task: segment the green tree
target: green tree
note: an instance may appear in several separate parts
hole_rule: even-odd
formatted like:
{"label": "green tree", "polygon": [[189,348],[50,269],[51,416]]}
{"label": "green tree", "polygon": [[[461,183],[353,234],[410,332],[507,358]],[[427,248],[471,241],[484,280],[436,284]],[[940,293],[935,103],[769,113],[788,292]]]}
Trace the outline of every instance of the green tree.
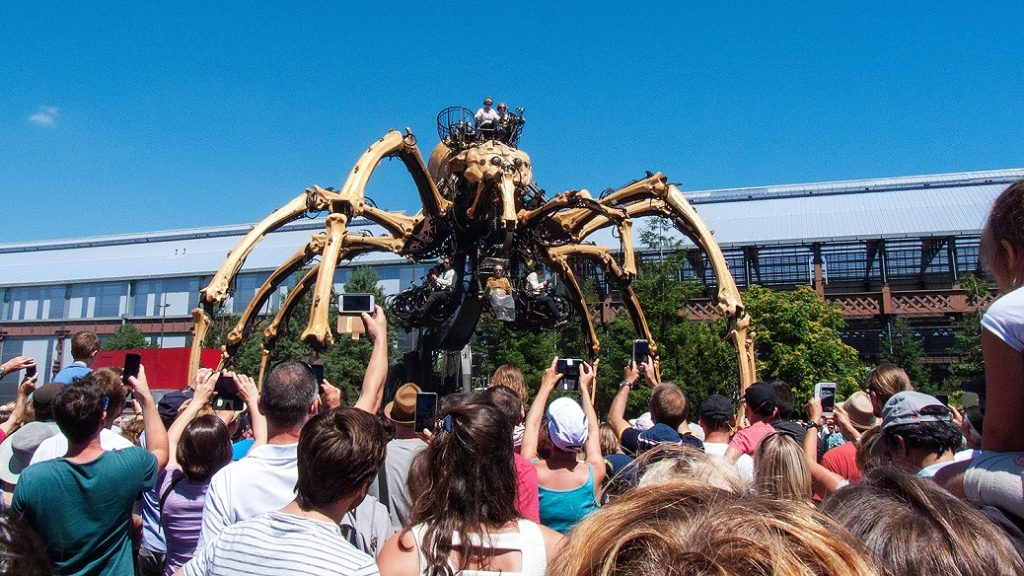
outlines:
{"label": "green tree", "polygon": [[751,286],[743,295],[744,303],[752,318],[759,375],[762,379],[780,378],[793,388],[799,409],[813,394],[814,384],[819,381],[837,382],[839,398],[845,397],[857,390],[865,372],[856,350],[842,342],[839,332],[846,324],[837,305],[824,301],[811,287],[800,287],[792,291],[775,291],[759,286]]}
{"label": "green tree", "polygon": [[103,349],[108,350],[137,349],[155,348],[155,346],[149,342],[143,332],[135,326],[129,323],[123,323],[115,332],[103,342]]}
{"label": "green tree", "polygon": [[955,342],[951,350],[952,355],[957,358],[951,363],[951,382],[947,382],[947,388],[955,389],[960,387],[963,382],[979,376],[984,375],[984,364],[981,346],[981,327],[980,322],[983,311],[980,305],[984,297],[991,292],[992,286],[989,282],[972,274],[965,274],[960,281],[961,286],[967,293],[968,303],[976,307],[974,312],[965,313],[953,322],[953,326]]}
{"label": "green tree", "polygon": [[931,384],[928,370],[924,362],[924,347],[922,339],[915,334],[913,328],[907,320],[901,318],[894,320],[882,343],[883,351],[881,358],[883,362],[894,364],[902,368],[908,375],[915,389],[928,393],[934,393],[936,387]]}

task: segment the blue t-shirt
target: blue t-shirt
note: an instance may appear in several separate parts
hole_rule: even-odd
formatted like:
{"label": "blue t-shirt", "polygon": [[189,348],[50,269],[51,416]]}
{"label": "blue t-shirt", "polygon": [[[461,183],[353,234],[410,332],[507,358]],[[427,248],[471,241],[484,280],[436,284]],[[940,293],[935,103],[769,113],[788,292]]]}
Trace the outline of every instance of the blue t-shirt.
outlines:
{"label": "blue t-shirt", "polygon": [[134,576],[134,569],[130,534],[132,507],[141,492],[154,486],[157,474],[157,459],[151,454],[137,446],[121,450],[105,452],[91,462],[83,464],[72,463],[62,458],[44,462],[28,467],[22,472],[13,495],[12,510],[22,515],[42,539],[55,574],[62,576]]}
{"label": "blue t-shirt", "polygon": [[70,384],[82,379],[93,370],[86,365],[76,362],[65,367],[61,370],[53,377],[52,381],[57,383]]}
{"label": "blue t-shirt", "polygon": [[250,439],[244,439],[237,442],[232,445],[232,460],[237,461],[246,456],[254,443],[254,439],[248,438]]}

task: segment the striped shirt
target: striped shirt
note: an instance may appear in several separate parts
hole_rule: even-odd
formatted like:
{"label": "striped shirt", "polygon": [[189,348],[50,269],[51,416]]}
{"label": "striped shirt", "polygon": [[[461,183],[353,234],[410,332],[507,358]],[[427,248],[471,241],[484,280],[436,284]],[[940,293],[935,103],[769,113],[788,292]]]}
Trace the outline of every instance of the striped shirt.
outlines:
{"label": "striped shirt", "polygon": [[282,574],[310,576],[359,576],[380,574],[373,558],[352,546],[342,535],[339,525],[279,512],[272,512],[226,527],[216,538],[183,567],[185,576],[224,576],[242,574],[257,576],[276,576]]}

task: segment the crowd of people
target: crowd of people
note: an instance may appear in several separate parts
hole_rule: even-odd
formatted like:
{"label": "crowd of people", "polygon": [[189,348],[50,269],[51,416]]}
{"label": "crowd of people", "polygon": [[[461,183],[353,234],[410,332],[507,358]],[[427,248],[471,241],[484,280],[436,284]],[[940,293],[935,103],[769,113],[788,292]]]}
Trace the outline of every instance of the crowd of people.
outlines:
{"label": "crowd of people", "polygon": [[[403,384],[386,404],[383,399],[388,367],[387,320],[381,309],[361,317],[373,346],[357,400],[343,407],[339,391],[303,362],[285,361],[269,369],[260,388],[247,374],[200,369],[185,388],[155,401],[142,366],[135,376],[91,365],[100,342],[87,331],[72,337],[73,363],[42,387],[33,374],[23,378],[9,415],[0,428],[0,470],[6,510],[0,512],[0,574],[69,575],[379,574],[392,576],[517,573],[527,575],[689,574],[870,575],[1024,575],[1024,436],[1019,430],[1024,394],[1024,181],[1014,184],[997,199],[983,235],[983,256],[1002,294],[984,315],[982,345],[986,370],[977,410],[964,413],[914,388],[903,369],[887,364],[874,367],[859,390],[827,411],[819,398],[797,408],[791,387],[779,380],[755,383],[737,401],[720,395],[691,400],[678,385],[660,380],[655,365],[630,362],[607,413],[598,415],[592,393],[600,362],[580,365],[577,386],[565,387],[556,357],[537,383],[527,382],[518,366],[501,366],[486,389],[444,396],[426,421],[418,407],[422,392],[415,382]],[[217,381],[233,381],[244,410],[214,410]],[[647,412],[629,419],[627,404],[635,390],[647,396]],[[18,356],[0,366],[2,373],[34,369],[33,359]]]}

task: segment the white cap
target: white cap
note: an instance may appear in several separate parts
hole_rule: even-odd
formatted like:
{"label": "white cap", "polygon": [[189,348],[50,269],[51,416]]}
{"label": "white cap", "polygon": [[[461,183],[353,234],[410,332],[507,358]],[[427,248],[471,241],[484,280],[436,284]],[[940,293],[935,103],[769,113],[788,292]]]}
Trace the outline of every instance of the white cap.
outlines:
{"label": "white cap", "polygon": [[638,417],[627,422],[633,427],[640,431],[644,431],[653,427],[654,423],[650,412],[646,412]]}
{"label": "white cap", "polygon": [[580,405],[572,399],[567,397],[555,399],[549,406],[547,411],[549,436],[553,444],[559,449],[566,452],[573,452],[582,448],[588,437],[588,421]]}

